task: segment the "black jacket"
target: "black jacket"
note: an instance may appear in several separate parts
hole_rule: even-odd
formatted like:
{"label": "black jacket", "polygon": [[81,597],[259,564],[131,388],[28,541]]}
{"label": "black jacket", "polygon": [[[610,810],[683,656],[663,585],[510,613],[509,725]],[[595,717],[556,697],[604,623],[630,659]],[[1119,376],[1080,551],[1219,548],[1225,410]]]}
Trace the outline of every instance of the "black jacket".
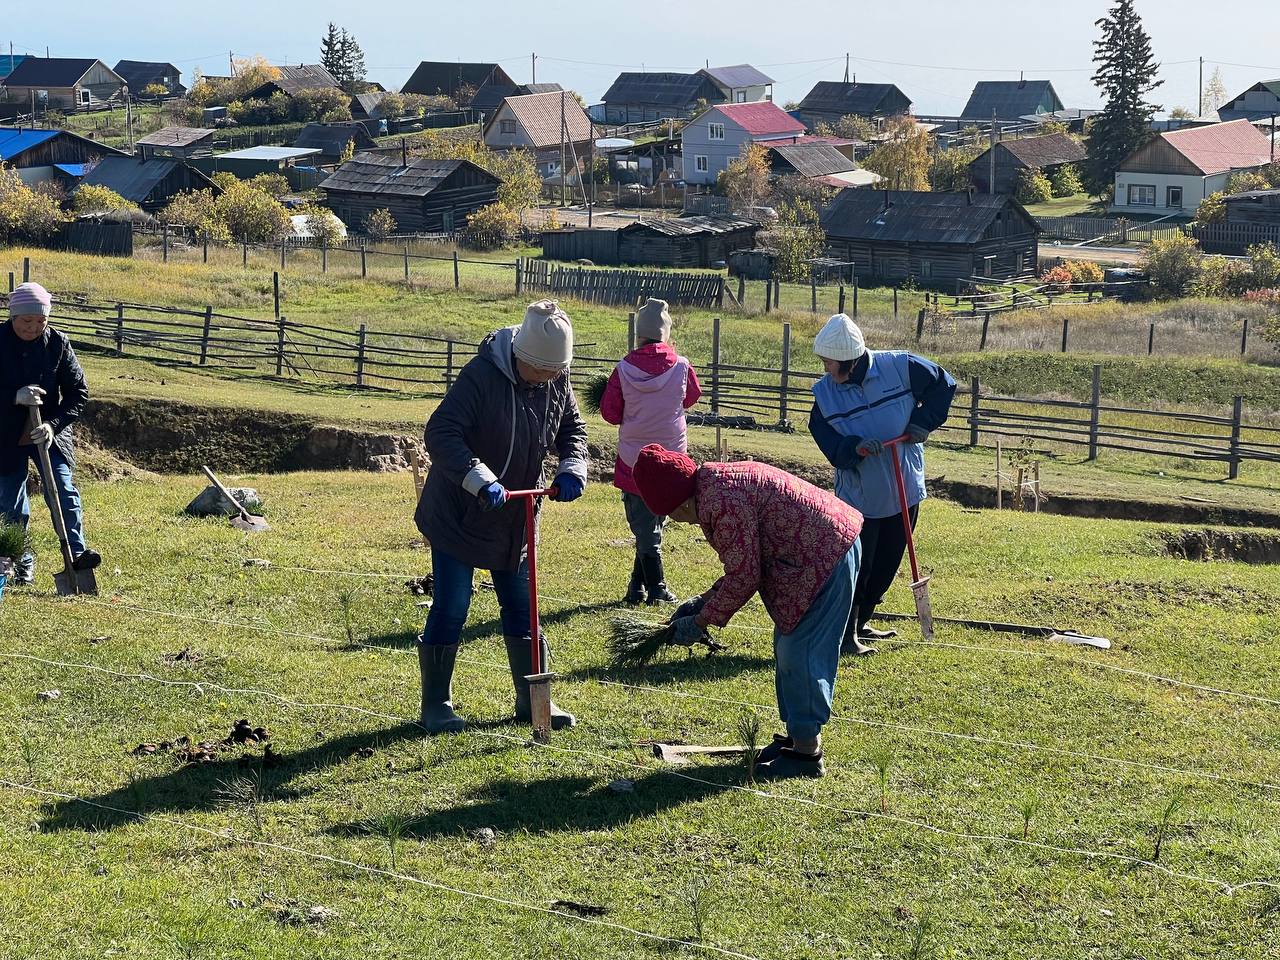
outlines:
{"label": "black jacket", "polygon": [[476,494],[495,479],[509,490],[544,487],[543,462],[552,449],[559,457],[558,473],[573,473],[585,483],[587,475],[587,432],[567,375],[535,387],[519,379],[511,349],[515,327],[499,329],[482,343],[478,356],[467,363],[427,423],[424,443],[432,461],[414,521],[432,546],[473,567],[494,570],[516,570],[525,552],[524,502],[512,502],[495,511],[482,511]]}
{"label": "black jacket", "polygon": [[41,339],[28,342],[17,337],[11,321],[6,321],[0,328],[0,473],[12,473],[25,468],[29,456],[35,448],[18,446],[27,431],[28,408],[13,402],[17,393],[23,386],[38,385],[46,391],[40,415],[55,431],[55,444],[69,463],[73,463],[73,437],[71,427],[82,415],[90,397],[85,377],[67,336],[49,327]]}

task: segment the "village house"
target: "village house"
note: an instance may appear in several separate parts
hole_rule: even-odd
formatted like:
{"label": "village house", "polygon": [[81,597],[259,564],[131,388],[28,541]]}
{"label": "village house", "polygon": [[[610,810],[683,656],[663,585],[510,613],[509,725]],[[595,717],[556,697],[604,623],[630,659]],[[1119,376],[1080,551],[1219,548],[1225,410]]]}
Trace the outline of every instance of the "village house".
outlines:
{"label": "village house", "polygon": [[[1077,140],[1066,134],[1053,134],[1000,141],[986,150],[971,162],[969,168],[971,181],[981,192],[1015,194],[1019,178],[1023,171],[1037,169],[1049,176],[1065,165],[1083,162],[1087,153]],[[994,151],[994,182],[991,176]]]}
{"label": "village house", "polygon": [[746,103],[772,100],[772,89],[773,79],[747,63],[729,66],[710,67],[700,71],[714,82],[728,103]]}
{"label": "village house", "polygon": [[320,162],[331,163],[340,161],[350,148],[352,153],[374,148],[377,144],[363,123],[356,121],[329,124],[321,123],[309,123],[299,133],[294,142],[293,146],[301,148],[313,148],[320,151]]}
{"label": "village house", "polygon": [[602,121],[612,124],[639,123],[668,119],[687,119],[707,105],[725,102],[728,95],[704,72],[700,71],[692,74],[664,72],[660,73],[621,72],[602,97]]}
{"label": "village house", "polygon": [[38,113],[57,110],[67,113],[78,112],[122,101],[126,82],[100,60],[88,58],[53,58],[27,57],[6,77],[5,86],[11,98],[21,103],[34,103]]}
{"label": "village house", "polygon": [[1274,117],[1280,116],[1280,79],[1258,81],[1248,89],[1218,109],[1217,114],[1222,121],[1245,119],[1257,122],[1269,122]]}
{"label": "village house", "polygon": [[732,161],[740,156],[743,145],[757,143],[767,146],[776,143],[793,142],[805,133],[804,125],[770,101],[748,103],[726,103],[709,108],[686,125],[682,133],[683,177],[687,183],[703,185],[715,184],[718,176]]}
{"label": "village house", "polygon": [[592,122],[574,96],[567,93],[548,92],[506,98],[483,126],[482,139],[486,146],[494,150],[526,149],[533,153],[541,175],[545,178],[560,175],[561,149],[563,141],[568,172],[575,169],[574,157],[580,170],[591,150],[593,134]]}
{"label": "village house", "polygon": [[140,155],[136,157],[110,156],[102,159],[87,172],[80,184],[106,187],[152,214],[169,203],[178,193],[189,190],[212,189],[216,194],[222,191],[205,174],[183,160],[157,157],[147,158]]}
{"label": "village house", "polygon": [[27,59],[26,55],[5,53],[0,55],[0,81],[4,81],[20,63]]}
{"label": "village house", "polygon": [[810,131],[820,122],[834,124],[845,116],[853,115],[876,121],[911,113],[911,102],[896,85],[887,83],[859,83],[855,82],[823,81],[817,82],[800,103],[794,112]]}
{"label": "village house", "polygon": [[1267,164],[1271,158],[1271,146],[1268,138],[1245,119],[1163,132],[1135,151],[1121,163],[1115,175],[1115,191],[1111,208],[1113,212],[1163,215],[1194,214],[1202,200],[1211,194],[1223,190],[1231,173],[1241,170],[1252,170]]}
{"label": "village house", "polygon": [[[192,164],[205,173],[228,172],[240,179],[250,179],[260,174],[273,173],[290,177],[294,168],[300,166],[310,166],[320,161],[320,149],[262,145],[205,157],[195,157]],[[298,179],[295,174],[291,183]]]}
{"label": "village house", "polygon": [[839,189],[846,187],[869,187],[880,183],[883,178],[874,172],[860,168],[857,163],[831,143],[815,138],[806,138],[794,143],[773,145],[768,150],[771,177],[797,176]]}
{"label": "village house", "polygon": [[341,220],[355,229],[362,229],[367,217],[378,208],[388,209],[402,232],[451,232],[464,226],[468,215],[496,201],[501,179],[469,161],[416,158],[405,164],[398,159],[369,154],[358,154],[318,185],[326,196],[326,205]]}
{"label": "village house", "polygon": [[145,159],[158,158],[184,159],[212,155],[215,130],[210,128],[197,128],[173,126],[163,128],[139,139],[136,143],[137,154]]}
{"label": "village house", "polygon": [[1226,219],[1229,224],[1257,224],[1280,229],[1280,188],[1248,191],[1229,195],[1224,198],[1226,213]]}
{"label": "village house", "polygon": [[143,96],[148,87],[164,87],[167,96],[176,97],[186,96],[187,89],[181,82],[181,71],[171,63],[121,60],[112,68],[127,84],[130,94],[135,100]]}
{"label": "village house", "polygon": [[956,281],[978,277],[1004,280],[1027,275],[1037,269],[1039,225],[1012,197],[965,192],[925,192],[845,189],[840,192],[821,215],[821,226],[827,238],[827,254],[853,265],[853,272],[864,281],[884,284],[910,281],[930,288],[953,289]]}
{"label": "village house", "polygon": [[247,100],[254,99],[267,100],[276,92],[281,92],[292,99],[304,90],[325,89],[340,89],[340,85],[328,70],[321,65],[277,66],[278,76],[247,92],[242,99]]}
{"label": "village house", "polygon": [[711,268],[723,263],[733,251],[752,248],[761,225],[756,221],[730,216],[684,216],[658,218],[636,222],[619,229],[567,229],[543,232],[543,256],[548,259],[565,260],[589,259],[596,265],[632,265],[680,268]]}
{"label": "village house", "polygon": [[997,81],[980,81],[976,84],[960,116],[961,120],[979,123],[992,121],[1018,122],[1025,117],[1057,112],[1065,108],[1049,80],[1001,80]]}
{"label": "village house", "polygon": [[501,86],[515,87],[516,83],[501,66],[495,63],[471,63],[422,61],[402,87],[400,93],[430,96],[448,96],[459,106],[469,106],[471,98],[486,84],[495,84]]}
{"label": "village house", "polygon": [[0,161],[14,168],[24,183],[31,185],[57,179],[72,181],[82,176],[94,164],[109,156],[128,157],[124,152],[64,130],[49,130],[25,128],[0,128]]}
{"label": "village house", "polygon": [[524,96],[537,93],[560,93],[563,89],[559,83],[544,83],[513,85],[497,83],[486,83],[472,97],[469,105],[471,110],[480,115],[482,122],[494,113],[506,98],[514,96]]}

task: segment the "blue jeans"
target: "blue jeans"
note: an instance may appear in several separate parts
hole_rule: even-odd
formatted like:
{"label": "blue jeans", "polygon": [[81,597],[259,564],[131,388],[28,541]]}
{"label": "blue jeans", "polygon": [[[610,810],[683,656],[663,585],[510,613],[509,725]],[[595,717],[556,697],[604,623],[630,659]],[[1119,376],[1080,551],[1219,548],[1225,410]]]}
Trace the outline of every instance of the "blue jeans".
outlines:
{"label": "blue jeans", "polygon": [[[431,552],[433,578],[433,603],[426,621],[423,636],[423,644],[452,646],[459,643],[471,602],[474,567],[434,547]],[[523,562],[517,571],[490,571],[499,601],[504,636],[530,639],[530,612],[527,562]]]}
{"label": "blue jeans", "polygon": [[775,629],[774,644],[776,663],[776,694],[780,716],[790,736],[799,739],[815,738],[830,717],[841,644],[850,615],[861,555],[860,541],[856,540],[836,567],[808,610],[792,632],[783,634]]}
{"label": "blue jeans", "polygon": [[[56,446],[50,446],[50,456],[56,491],[65,523],[72,556],[76,557],[85,551],[81,498],[74,484],[71,466]],[[0,514],[9,522],[18,522],[26,529],[30,518],[30,504],[27,492],[28,463],[24,460],[20,471],[0,474]],[[18,563],[13,577],[20,580],[33,578],[36,558],[28,551]],[[33,461],[37,455],[34,447],[27,446],[28,456]]]}

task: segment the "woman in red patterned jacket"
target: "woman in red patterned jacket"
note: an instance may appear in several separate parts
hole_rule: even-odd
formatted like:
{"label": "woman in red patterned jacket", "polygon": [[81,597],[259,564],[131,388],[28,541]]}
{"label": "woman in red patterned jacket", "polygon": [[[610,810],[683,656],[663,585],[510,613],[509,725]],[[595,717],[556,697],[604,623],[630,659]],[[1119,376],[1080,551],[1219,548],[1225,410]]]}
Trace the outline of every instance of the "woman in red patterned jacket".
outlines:
{"label": "woman in red patterned jacket", "polygon": [[777,468],[757,462],[695,464],[687,455],[652,444],[641,449],[633,469],[633,478],[649,510],[677,521],[699,524],[726,572],[709,591],[679,607],[674,620],[676,642],[691,645],[710,626],[724,626],[757,591],[775,624],[776,692],[779,712],[787,730],[762,751],[757,769],[758,778],[819,777],[825,773],[821,747],[821,728],[829,720],[842,638],[850,615],[859,566],[861,514],[829,493]]}

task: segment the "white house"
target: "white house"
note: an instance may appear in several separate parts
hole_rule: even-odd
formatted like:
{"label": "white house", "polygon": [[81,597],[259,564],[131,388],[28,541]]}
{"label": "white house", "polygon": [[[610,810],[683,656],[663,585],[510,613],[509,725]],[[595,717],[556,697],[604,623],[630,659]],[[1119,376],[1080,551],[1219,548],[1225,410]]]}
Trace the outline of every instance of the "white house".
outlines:
{"label": "white house", "polygon": [[1280,79],[1259,81],[1242,93],[1217,109],[1218,117],[1223,120],[1247,119],[1257,122],[1266,122],[1280,113]]}
{"label": "white house", "polygon": [[682,133],[683,176],[687,183],[704,185],[714,184],[720,172],[740,155],[743,143],[754,142],[769,146],[781,143],[793,143],[806,132],[804,126],[771,101],[719,104],[708,109],[687,124]]}
{"label": "white house", "polygon": [[1246,119],[1172,131],[1160,134],[1126,158],[1115,173],[1115,193],[1111,211],[1119,213],[1136,213],[1161,215],[1194,214],[1201,201],[1211,194],[1223,190],[1231,173],[1260,167],[1271,161],[1270,141]]}
{"label": "white house", "polygon": [[772,79],[747,63],[730,66],[707,68],[699,72],[710,78],[722,92],[726,101],[730,103],[745,103],[772,100]]}

